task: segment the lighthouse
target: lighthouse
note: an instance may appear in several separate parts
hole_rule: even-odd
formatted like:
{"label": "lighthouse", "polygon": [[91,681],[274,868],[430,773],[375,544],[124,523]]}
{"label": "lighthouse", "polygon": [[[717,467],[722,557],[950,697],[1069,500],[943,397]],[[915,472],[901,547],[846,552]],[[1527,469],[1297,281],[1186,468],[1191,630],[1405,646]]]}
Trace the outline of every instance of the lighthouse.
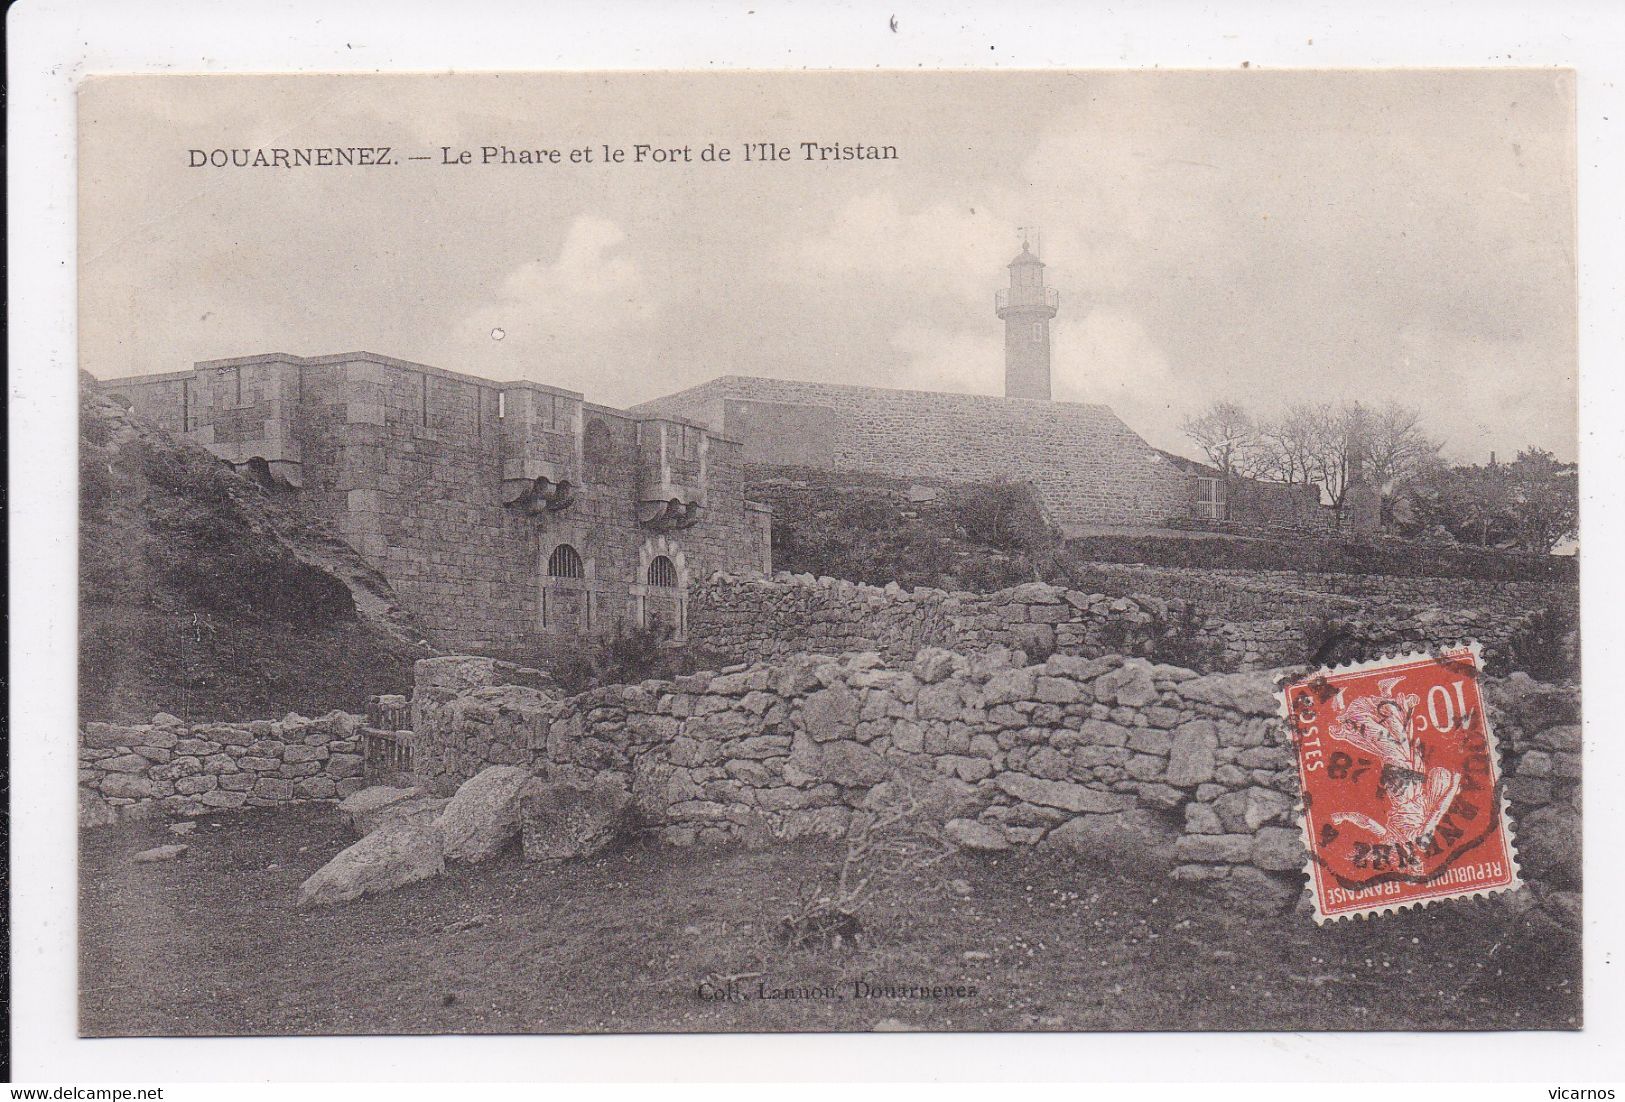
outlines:
{"label": "lighthouse", "polygon": [[1021,252],[1009,265],[1010,287],[996,291],[996,315],[1005,322],[1005,397],[1042,400],[1051,400],[1050,345],[1050,321],[1058,313],[1058,292],[1044,284],[1044,265],[1030,249],[1028,241],[1024,239]]}

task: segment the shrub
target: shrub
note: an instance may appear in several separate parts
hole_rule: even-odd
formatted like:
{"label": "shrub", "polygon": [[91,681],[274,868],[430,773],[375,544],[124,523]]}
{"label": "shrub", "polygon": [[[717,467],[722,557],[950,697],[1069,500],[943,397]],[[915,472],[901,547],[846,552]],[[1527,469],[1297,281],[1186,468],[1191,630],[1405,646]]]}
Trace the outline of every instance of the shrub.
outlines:
{"label": "shrub", "polygon": [[1224,643],[1220,640],[1205,635],[1206,617],[1193,605],[1187,603],[1168,619],[1155,642],[1152,657],[1155,661],[1201,672],[1214,672],[1224,668],[1226,655]]}
{"label": "shrub", "polygon": [[1009,552],[1034,552],[1053,543],[1054,535],[1029,487],[1023,484],[996,482],[954,488],[948,498],[948,508],[961,531],[974,542]]}
{"label": "shrub", "polygon": [[1522,670],[1539,681],[1556,682],[1578,681],[1580,676],[1580,629],[1577,606],[1561,603],[1540,610],[1527,617],[1509,638],[1507,664],[1511,670]]}
{"label": "shrub", "polygon": [[916,904],[942,888],[933,878],[920,884],[919,875],[958,851],[942,835],[931,813],[933,780],[923,774],[897,774],[875,790],[885,795],[883,811],[855,810],[846,831],[842,856],[823,879],[800,884],[794,909],[781,918],[777,931],[780,942],[793,948],[828,948],[859,947],[872,936],[860,917],[866,906],[886,896],[901,897],[904,893]]}
{"label": "shrub", "polygon": [[563,692],[571,695],[604,685],[631,684],[651,679],[667,680],[705,668],[714,669],[726,663],[723,658],[697,646],[672,644],[670,628],[630,628],[620,625],[613,634],[584,648],[575,648],[562,657],[531,654],[509,654],[501,656],[519,664],[546,669]]}

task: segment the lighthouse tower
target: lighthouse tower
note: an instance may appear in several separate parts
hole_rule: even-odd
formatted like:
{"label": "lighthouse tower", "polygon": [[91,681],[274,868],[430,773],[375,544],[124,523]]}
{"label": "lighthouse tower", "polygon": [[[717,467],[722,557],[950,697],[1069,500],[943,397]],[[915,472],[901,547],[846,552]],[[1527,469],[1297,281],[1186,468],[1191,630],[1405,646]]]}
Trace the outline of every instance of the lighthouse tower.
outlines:
{"label": "lighthouse tower", "polygon": [[1021,253],[1009,264],[1010,287],[996,291],[996,315],[1005,322],[1006,397],[1045,400],[1051,399],[1050,342],[1050,321],[1058,312],[1058,292],[1044,285],[1043,265],[1024,239]]}

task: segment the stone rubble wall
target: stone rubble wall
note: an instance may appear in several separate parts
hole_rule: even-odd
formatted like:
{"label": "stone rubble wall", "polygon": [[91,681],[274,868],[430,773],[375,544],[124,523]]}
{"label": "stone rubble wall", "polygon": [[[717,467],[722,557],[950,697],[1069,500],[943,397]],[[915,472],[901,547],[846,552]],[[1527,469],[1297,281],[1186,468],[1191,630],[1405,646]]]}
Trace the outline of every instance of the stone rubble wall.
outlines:
{"label": "stone rubble wall", "polygon": [[[1479,639],[1492,660],[1508,652],[1508,641],[1527,615],[1544,605],[1534,594],[1494,607],[1463,608],[1410,606],[1389,597],[1338,597],[1276,584],[1254,591],[1236,589],[1249,578],[1208,577],[1209,572],[1184,571],[1166,575],[1160,593],[1096,594],[1035,582],[988,594],[873,586],[834,579],[781,573],[769,580],[716,574],[694,592],[689,611],[689,640],[698,649],[726,661],[752,661],[798,654],[876,651],[889,661],[907,660],[929,645],[966,652],[1002,644],[1035,655],[1058,653],[1089,657],[1117,653],[1165,659],[1215,670],[1262,669],[1305,661],[1311,649],[1305,631],[1316,619],[1344,621],[1359,641],[1382,650]],[[1124,589],[1154,567],[1123,574]],[[1429,579],[1386,579],[1396,583],[1423,583]],[[1113,581],[1117,568],[1101,567]]]}
{"label": "stone rubble wall", "polygon": [[87,722],[80,732],[79,779],[82,802],[126,820],[156,817],[180,818],[246,807],[278,807],[304,802],[337,800],[363,787],[363,759],[358,738],[365,718],[336,710],[315,720],[292,713],[280,720],[189,724],[167,713],[158,713],[151,723],[128,726]]}
{"label": "stone rubble wall", "polygon": [[[905,788],[921,794],[946,837],[967,849],[993,851],[1043,843],[1102,853],[1134,852],[1151,866],[1256,903],[1285,904],[1302,888],[1305,857],[1294,812],[1299,787],[1291,742],[1279,713],[1272,672],[1199,674],[1137,657],[1056,655],[1030,666],[1020,652],[997,646],[968,656],[928,646],[909,662],[890,664],[874,651],[837,658],[813,655],[640,684],[605,687],[562,700],[532,687],[486,684],[417,704],[420,777],[445,794],[486,766],[526,760],[537,775],[573,783],[613,778],[630,790],[641,821],[660,838],[676,845],[842,836],[855,810],[883,808]],[[1578,692],[1516,676],[1487,684],[1517,823],[1534,826],[1537,869],[1578,866],[1562,854],[1578,844]]]}

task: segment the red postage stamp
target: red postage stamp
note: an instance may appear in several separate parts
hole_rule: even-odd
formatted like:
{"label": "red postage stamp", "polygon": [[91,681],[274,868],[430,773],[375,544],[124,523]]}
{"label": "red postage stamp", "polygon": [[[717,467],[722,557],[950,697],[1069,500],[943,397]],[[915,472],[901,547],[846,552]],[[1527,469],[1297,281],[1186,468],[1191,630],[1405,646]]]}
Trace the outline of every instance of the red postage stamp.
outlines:
{"label": "red postage stamp", "polygon": [[1434,654],[1413,654],[1319,672],[1283,685],[1282,700],[1297,751],[1302,789],[1302,819],[1317,923],[1352,915],[1367,915],[1432,901],[1505,891],[1519,886],[1515,851],[1500,784],[1497,748],[1479,690],[1479,648],[1473,643]]}

